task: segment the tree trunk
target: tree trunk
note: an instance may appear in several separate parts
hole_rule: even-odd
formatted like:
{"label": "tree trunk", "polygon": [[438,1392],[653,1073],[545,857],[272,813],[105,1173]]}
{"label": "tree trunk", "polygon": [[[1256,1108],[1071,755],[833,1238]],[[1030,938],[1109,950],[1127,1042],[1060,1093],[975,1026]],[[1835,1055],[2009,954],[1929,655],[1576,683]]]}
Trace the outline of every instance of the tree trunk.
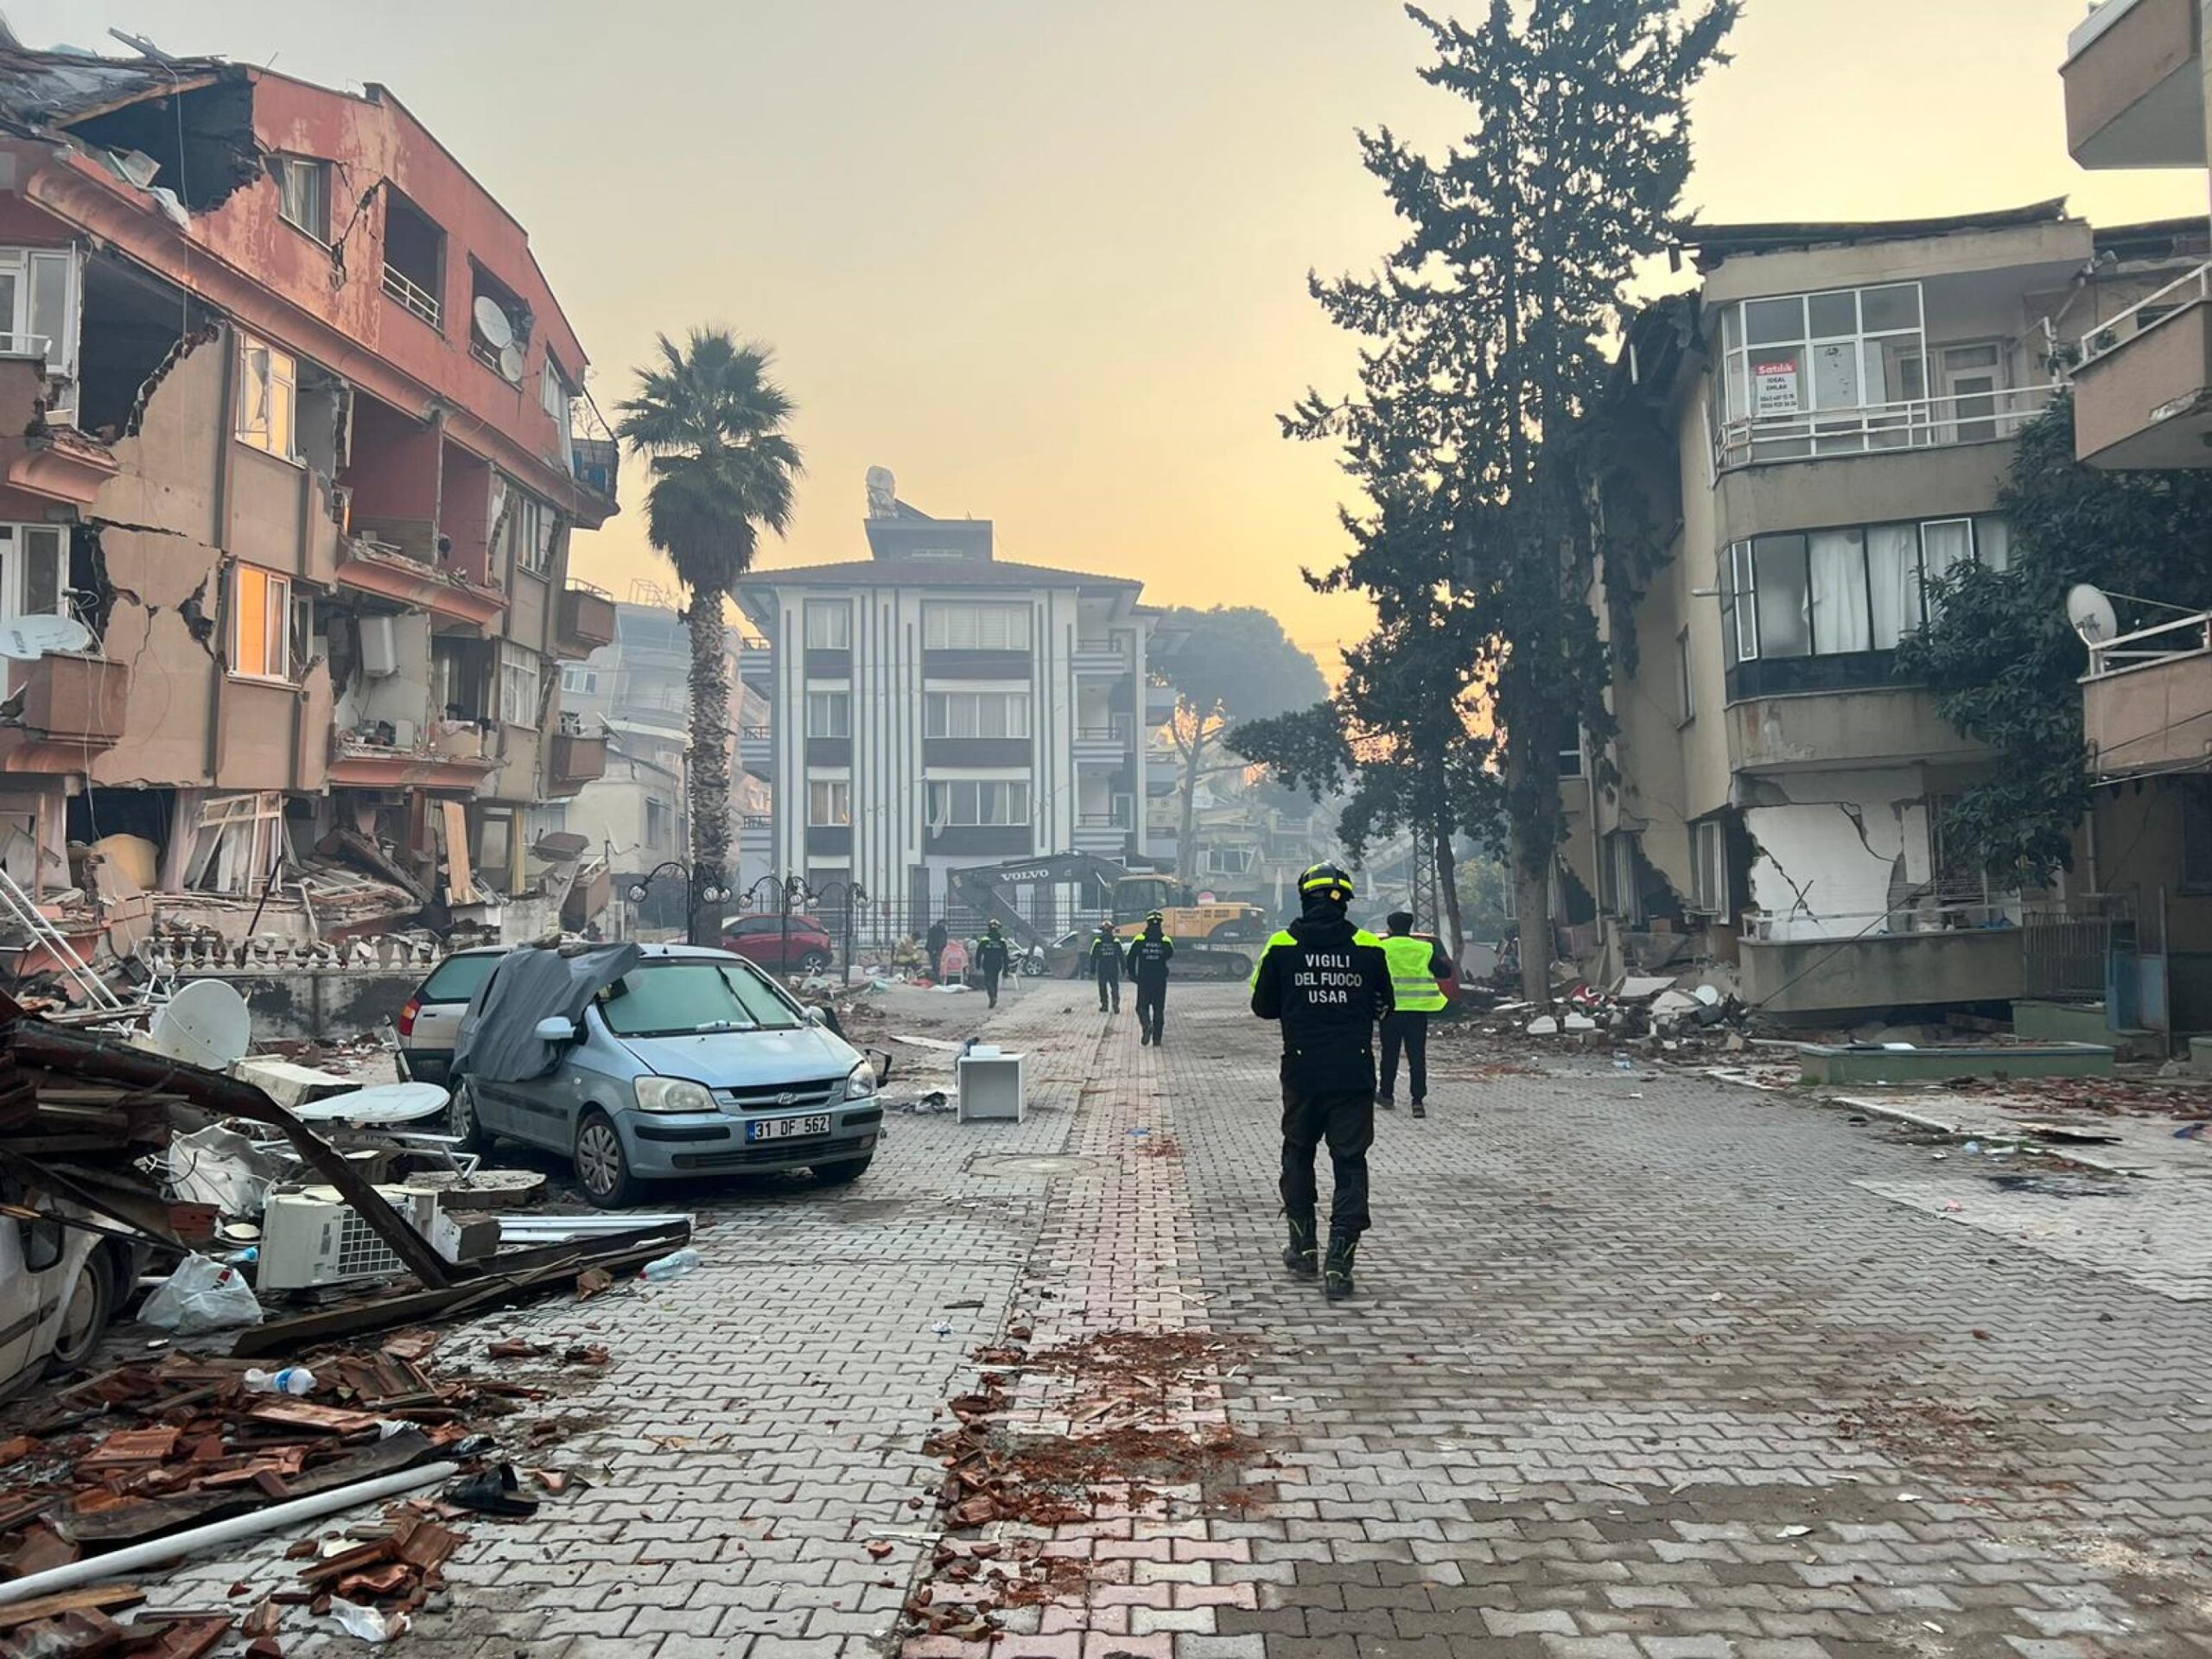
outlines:
{"label": "tree trunk", "polygon": [[721,909],[721,905],[702,906],[696,895],[709,885],[727,889],[731,791],[728,666],[722,602],[720,593],[694,590],[687,616],[690,642],[690,750],[687,769],[687,794],[690,828],[691,887],[686,904],[696,907],[688,936],[720,942],[719,914],[706,921],[709,932],[697,931],[707,911]]}
{"label": "tree trunk", "polygon": [[1195,794],[1208,737],[1205,716],[1198,718],[1184,755],[1184,772],[1180,787],[1181,799],[1177,861],[1180,880],[1195,887],[1198,879],[1198,848],[1196,843]]}
{"label": "tree trunk", "polygon": [[1435,829],[1435,865],[1439,893],[1440,918],[1444,945],[1455,966],[1460,962],[1464,943],[1463,924],[1457,886],[1456,860],[1452,844],[1453,829],[1448,814],[1440,816]]}
{"label": "tree trunk", "polygon": [[[1542,1009],[1551,1007],[1550,963],[1553,957],[1552,930],[1549,913],[1548,847],[1539,851],[1517,821],[1510,826],[1510,878],[1514,885],[1523,999]],[[1517,788],[1526,772],[1528,761],[1523,743],[1516,740],[1508,744],[1507,766],[1509,792]]]}

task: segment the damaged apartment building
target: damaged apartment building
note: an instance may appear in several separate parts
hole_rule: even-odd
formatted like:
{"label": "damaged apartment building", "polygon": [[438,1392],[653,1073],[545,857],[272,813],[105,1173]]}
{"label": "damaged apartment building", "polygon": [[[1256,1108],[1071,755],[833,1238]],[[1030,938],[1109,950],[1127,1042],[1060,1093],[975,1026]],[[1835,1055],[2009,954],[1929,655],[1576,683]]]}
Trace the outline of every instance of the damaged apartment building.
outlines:
{"label": "damaged apartment building", "polygon": [[[2023,924],[2038,906],[2065,906],[2069,893],[2005,891],[1945,839],[1946,800],[1987,771],[1988,755],[1942,720],[1930,692],[1898,678],[1895,651],[1927,615],[1927,584],[1961,560],[2004,565],[2011,540],[1997,502],[2020,431],[2052,401],[2066,359],[2057,349],[2204,260],[2203,220],[2099,232],[2053,201],[2022,210],[1912,223],[1765,225],[1701,229],[1691,248],[1700,284],[1632,318],[1610,393],[1643,436],[1641,484],[1672,544],[1640,594],[1592,599],[1614,647],[1612,785],[1595,756],[1570,752],[1560,768],[1571,827],[1560,877],[1568,944],[1593,976],[1700,962],[1734,969],[1744,1001],[1778,1020],[1815,1021],[1912,1007],[2002,1004],[2024,995]],[[2126,880],[2110,852],[2077,861],[2075,883]]]}
{"label": "damaged apartment building", "polygon": [[[42,897],[79,887],[236,935],[247,926],[328,938],[370,922],[493,923],[524,893],[555,900],[575,881],[575,859],[542,859],[540,804],[570,795],[603,769],[604,738],[562,729],[558,664],[613,639],[612,601],[565,582],[569,534],[613,512],[613,445],[571,432],[585,360],[518,225],[388,91],[343,93],[226,60],[108,58],[0,47],[0,630],[10,683],[0,715],[0,860],[20,888]],[[91,634],[34,621],[73,617]]]}

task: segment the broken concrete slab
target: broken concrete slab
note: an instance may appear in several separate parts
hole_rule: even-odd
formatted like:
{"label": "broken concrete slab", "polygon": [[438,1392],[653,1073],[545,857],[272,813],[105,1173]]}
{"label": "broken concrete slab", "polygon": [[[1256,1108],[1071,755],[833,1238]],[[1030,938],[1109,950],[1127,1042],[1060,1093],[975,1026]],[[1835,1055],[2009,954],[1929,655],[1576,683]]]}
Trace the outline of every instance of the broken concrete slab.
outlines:
{"label": "broken concrete slab", "polygon": [[2019,1045],[1961,1045],[1934,1047],[1854,1044],[1844,1045],[1807,1044],[1796,1046],[1805,1077],[1815,1082],[1856,1084],[1903,1084],[1983,1076],[2034,1077],[2109,1076],[2113,1071],[2115,1051],[2108,1046],[2090,1044]]}

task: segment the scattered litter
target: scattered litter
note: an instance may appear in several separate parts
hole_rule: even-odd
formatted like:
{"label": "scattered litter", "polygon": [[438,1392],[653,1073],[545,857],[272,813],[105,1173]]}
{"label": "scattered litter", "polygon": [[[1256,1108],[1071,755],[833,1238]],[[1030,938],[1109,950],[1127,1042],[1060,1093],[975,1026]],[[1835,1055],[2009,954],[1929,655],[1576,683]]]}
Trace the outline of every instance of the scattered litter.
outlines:
{"label": "scattered litter", "polygon": [[201,1255],[185,1255],[168,1280],[149,1294],[138,1318],[152,1328],[183,1335],[194,1335],[231,1327],[258,1324],[264,1316],[260,1302],[239,1270]]}
{"label": "scattered litter", "polygon": [[686,1247],[648,1263],[641,1271],[641,1277],[652,1282],[664,1282],[684,1277],[696,1271],[702,1265],[702,1258],[696,1249]]}
{"label": "scattered litter", "polygon": [[332,1598],[327,1613],[347,1634],[374,1645],[391,1643],[409,1629],[410,1621],[404,1611],[387,1612],[341,1598]]}
{"label": "scattered litter", "polygon": [[1776,1535],[1777,1539],[1786,1540],[1808,1536],[1815,1530],[1812,1527],[1800,1524],[1783,1527]]}

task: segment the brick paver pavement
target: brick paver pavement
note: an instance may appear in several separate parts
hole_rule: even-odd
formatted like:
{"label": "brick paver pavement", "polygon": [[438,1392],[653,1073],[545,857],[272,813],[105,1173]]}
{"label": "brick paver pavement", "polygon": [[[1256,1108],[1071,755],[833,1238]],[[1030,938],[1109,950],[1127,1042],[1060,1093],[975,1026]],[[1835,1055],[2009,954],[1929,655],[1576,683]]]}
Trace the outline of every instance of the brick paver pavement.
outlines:
{"label": "brick paver pavement", "polygon": [[[865,1180],[842,1194],[797,1185],[685,1197],[706,1206],[693,1278],[580,1305],[550,1305],[475,1326],[451,1351],[509,1331],[588,1338],[614,1350],[615,1363],[549,1407],[575,1432],[541,1460],[587,1475],[528,1525],[479,1525],[451,1573],[451,1610],[424,1618],[406,1651],[486,1659],[2079,1659],[2088,1655],[2212,1656],[2212,1308],[1884,1193],[1930,1179],[1927,1148],[1697,1076],[1627,1078],[1604,1059],[1480,1078],[1438,1046],[1428,1122],[1386,1116],[1376,1154],[1377,1226],[1361,1257],[1361,1296],[1333,1307],[1276,1264],[1274,1038],[1231,988],[1178,984],[1165,1048],[1141,1050],[1128,1012],[1109,1025],[1082,986],[1027,985],[988,1020],[977,1000],[898,995],[891,1028],[954,1033],[975,1023],[1033,1055],[1032,1114],[1020,1126],[901,1116]],[[1242,1465],[1087,1494],[1056,1526],[989,1523],[940,1544],[940,1460],[923,1443],[953,1427],[949,1401],[998,1389],[991,1433],[1007,1446],[1096,1434],[1122,1409],[1057,1354],[1129,1332],[1198,1356],[1144,1404],[1146,1424],[1204,1437],[1235,1429],[1258,1438]],[[1057,1562],[1041,1593],[991,1615],[996,1631],[932,1627],[901,1615],[926,1590],[938,1624],[993,1580],[980,1541]],[[162,1599],[219,1603],[233,1580],[281,1573],[274,1540],[249,1558],[196,1564]]]}

